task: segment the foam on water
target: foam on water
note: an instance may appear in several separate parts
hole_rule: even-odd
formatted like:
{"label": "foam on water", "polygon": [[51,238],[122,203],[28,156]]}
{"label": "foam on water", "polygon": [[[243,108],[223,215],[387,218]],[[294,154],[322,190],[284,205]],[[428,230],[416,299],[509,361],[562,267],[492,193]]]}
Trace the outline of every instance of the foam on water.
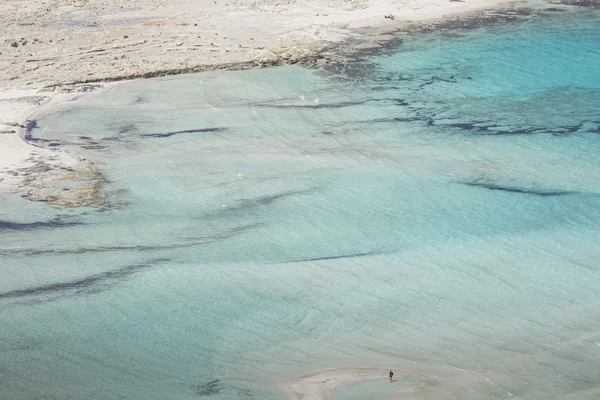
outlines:
{"label": "foam on water", "polygon": [[[131,82],[39,115],[32,137],[61,143],[96,161],[105,175],[108,206],[101,210],[67,210],[3,199],[9,206],[0,217],[0,353],[0,397],[14,399],[51,398],[95,399],[286,398],[280,383],[291,377],[329,367],[356,366],[409,369],[438,381],[426,390],[430,398],[597,398],[600,352],[599,285],[600,151],[600,31],[597,15],[590,12],[472,31],[404,37],[404,45],[389,54],[357,62],[346,71],[363,71],[356,76],[288,67],[238,72],[217,72]],[[358,394],[340,393],[345,398],[388,398],[391,394],[364,383]],[[406,391],[403,398],[422,395]]]}

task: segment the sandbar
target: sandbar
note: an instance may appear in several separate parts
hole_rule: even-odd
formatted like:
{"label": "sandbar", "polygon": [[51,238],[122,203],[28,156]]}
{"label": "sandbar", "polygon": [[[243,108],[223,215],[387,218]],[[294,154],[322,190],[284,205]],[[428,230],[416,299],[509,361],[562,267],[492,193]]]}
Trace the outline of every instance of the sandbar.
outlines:
{"label": "sandbar", "polygon": [[[374,381],[381,381],[383,386],[385,384],[390,384],[388,376],[389,370],[370,368],[336,368],[300,376],[286,382],[285,387],[292,397],[299,400],[331,400],[334,396],[334,392],[338,389],[359,383]],[[394,373],[394,380],[399,381],[413,381],[415,385],[408,387],[399,385],[397,393],[413,393],[421,391],[426,387],[435,385],[437,382],[435,379],[403,369],[393,369]]]}

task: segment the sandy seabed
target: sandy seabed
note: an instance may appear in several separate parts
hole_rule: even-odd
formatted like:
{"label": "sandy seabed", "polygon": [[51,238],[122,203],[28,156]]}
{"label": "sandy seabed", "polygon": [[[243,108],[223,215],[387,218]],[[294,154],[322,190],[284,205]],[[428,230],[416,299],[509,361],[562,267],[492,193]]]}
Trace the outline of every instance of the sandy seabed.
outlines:
{"label": "sandy seabed", "polygon": [[[92,161],[83,159],[72,149],[40,147],[26,139],[27,120],[32,113],[112,85],[105,82],[214,69],[238,69],[291,63],[308,58],[333,45],[354,39],[359,31],[374,43],[386,34],[408,24],[420,23],[515,3],[504,0],[468,0],[464,2],[450,2],[446,0],[343,0],[309,1],[279,0],[201,0],[191,2],[187,0],[6,0],[0,3],[0,22],[4,28],[0,38],[0,145],[0,191],[18,193],[28,199],[66,206],[100,205],[98,188],[102,181],[101,171],[96,170]],[[361,382],[387,380],[388,370],[365,368],[339,368],[296,377],[284,384],[292,397],[307,400],[330,399],[336,389]],[[415,381],[415,386],[400,390],[407,395],[436,385],[437,379],[402,370],[395,370],[395,379]],[[70,190],[63,190],[67,182]]]}

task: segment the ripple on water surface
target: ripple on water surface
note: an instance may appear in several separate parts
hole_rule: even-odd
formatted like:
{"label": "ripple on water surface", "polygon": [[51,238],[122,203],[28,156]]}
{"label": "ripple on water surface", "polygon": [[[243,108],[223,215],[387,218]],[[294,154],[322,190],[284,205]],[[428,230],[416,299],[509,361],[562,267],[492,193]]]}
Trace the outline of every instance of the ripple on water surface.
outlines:
{"label": "ripple on water surface", "polygon": [[283,380],[332,367],[403,368],[437,383],[413,391],[401,383],[369,382],[341,388],[335,399],[393,398],[401,388],[403,398],[470,399],[519,397],[597,399],[600,343],[598,251],[600,211],[600,86],[599,19],[592,11],[446,35],[406,36],[397,51],[356,62],[348,71],[369,71],[353,76],[288,67],[249,71],[208,73],[130,82],[37,116],[30,135],[76,150],[96,161],[108,180],[104,187],[112,206],[103,210],[65,210],[32,203],[19,209],[10,198],[0,218],[0,352],[0,398],[179,399],[206,397],[218,399],[284,399]]}

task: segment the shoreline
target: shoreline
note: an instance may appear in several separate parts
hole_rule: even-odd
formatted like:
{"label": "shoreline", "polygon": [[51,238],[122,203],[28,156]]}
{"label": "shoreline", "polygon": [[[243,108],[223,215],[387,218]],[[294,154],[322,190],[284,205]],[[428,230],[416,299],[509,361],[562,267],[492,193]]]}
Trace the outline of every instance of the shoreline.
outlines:
{"label": "shoreline", "polygon": [[[541,0],[518,2],[511,0],[475,0],[463,2],[408,0],[404,5],[403,15],[384,19],[384,10],[397,7],[385,2],[359,3],[351,10],[340,10],[341,2],[328,6],[329,13],[314,13],[324,7],[291,4],[281,12],[279,5],[263,0],[259,8],[264,12],[274,12],[282,18],[296,18],[295,39],[282,43],[278,35],[289,35],[288,28],[275,24],[262,29],[250,39],[264,45],[228,56],[226,50],[200,64],[171,68],[171,60],[163,54],[154,54],[149,66],[139,68],[123,65],[132,56],[147,57],[154,47],[133,48],[118,46],[90,50],[91,42],[83,46],[78,41],[77,49],[85,49],[84,54],[101,54],[105,57],[114,55],[117,62],[87,74],[80,79],[64,80],[86,71],[89,66],[73,64],[72,70],[64,71],[52,62],[48,63],[49,72],[41,73],[39,64],[28,70],[25,65],[21,66],[27,75],[16,77],[0,78],[0,193],[12,192],[30,200],[63,206],[100,206],[104,204],[100,191],[102,175],[92,162],[82,158],[68,149],[39,146],[26,138],[26,126],[30,116],[60,103],[91,94],[130,80],[217,70],[238,70],[286,65],[297,65],[314,68],[332,66],[382,52],[401,43],[396,34],[400,32],[424,33],[440,29],[475,28],[500,22],[514,21],[533,12],[529,5],[547,9],[553,5]],[[180,10],[160,4],[164,9],[133,9],[127,12],[136,17],[134,25],[113,27],[116,32],[125,29],[154,37],[154,28],[168,24],[158,24],[155,14],[176,12]],[[7,65],[10,54],[0,53],[0,66],[11,69],[23,63],[30,63],[33,52],[22,58],[21,50],[30,46],[25,38],[10,49],[17,60]],[[256,17],[257,5],[253,8],[246,4],[221,12],[217,19],[232,15],[251,19]],[[315,15],[323,18],[317,29],[319,40],[303,34],[315,27],[312,20]],[[61,50],[75,51],[75,60],[71,54],[64,57],[65,62],[76,62],[80,54],[70,45]],[[181,39],[176,38],[174,49],[181,49]],[[245,41],[240,39],[235,44],[243,50]],[[69,6],[68,12],[81,11],[76,6]],[[183,16],[177,14],[172,18],[185,20],[187,13]],[[53,31],[55,36],[65,32],[58,28]],[[147,0],[134,0],[136,4],[146,4]],[[27,31],[33,24],[25,24],[22,30]],[[356,17],[356,12],[366,10],[362,16]],[[199,6],[211,9],[206,1]],[[62,4],[63,0],[53,0],[52,4]],[[12,0],[0,10],[16,3]],[[273,35],[265,35],[269,28]],[[41,39],[34,45],[40,47]],[[492,10],[497,13],[485,15]],[[142,39],[141,46],[148,42]],[[153,4],[165,2],[156,0]]]}
{"label": "shoreline", "polygon": [[[0,112],[2,116],[0,123],[0,194],[14,193],[28,200],[65,207],[100,206],[104,204],[100,192],[100,186],[104,180],[101,171],[97,169],[93,161],[86,160],[71,149],[46,147],[35,143],[35,139],[27,139],[29,118],[34,114],[81,96],[77,86],[72,86],[69,92],[52,91],[18,90],[0,92]],[[109,85],[102,85],[102,89],[109,87]],[[87,93],[97,93],[98,89]]]}
{"label": "shoreline", "polygon": [[331,46],[364,35],[365,31],[372,30],[369,41],[377,40],[376,36],[385,32],[390,33],[408,23],[428,22],[502,6],[521,4],[523,0],[472,0],[461,2],[451,2],[447,0],[405,0],[400,3],[390,0],[329,0],[321,4],[297,0],[226,0],[225,5],[209,0],[200,0],[190,4],[184,0],[114,0],[110,1],[52,0],[39,4],[33,0],[10,0],[0,7],[0,20],[7,29],[0,38],[0,67],[9,72],[0,77],[0,89],[46,88],[83,83],[139,78],[209,70],[250,68],[295,63],[319,53]]}

